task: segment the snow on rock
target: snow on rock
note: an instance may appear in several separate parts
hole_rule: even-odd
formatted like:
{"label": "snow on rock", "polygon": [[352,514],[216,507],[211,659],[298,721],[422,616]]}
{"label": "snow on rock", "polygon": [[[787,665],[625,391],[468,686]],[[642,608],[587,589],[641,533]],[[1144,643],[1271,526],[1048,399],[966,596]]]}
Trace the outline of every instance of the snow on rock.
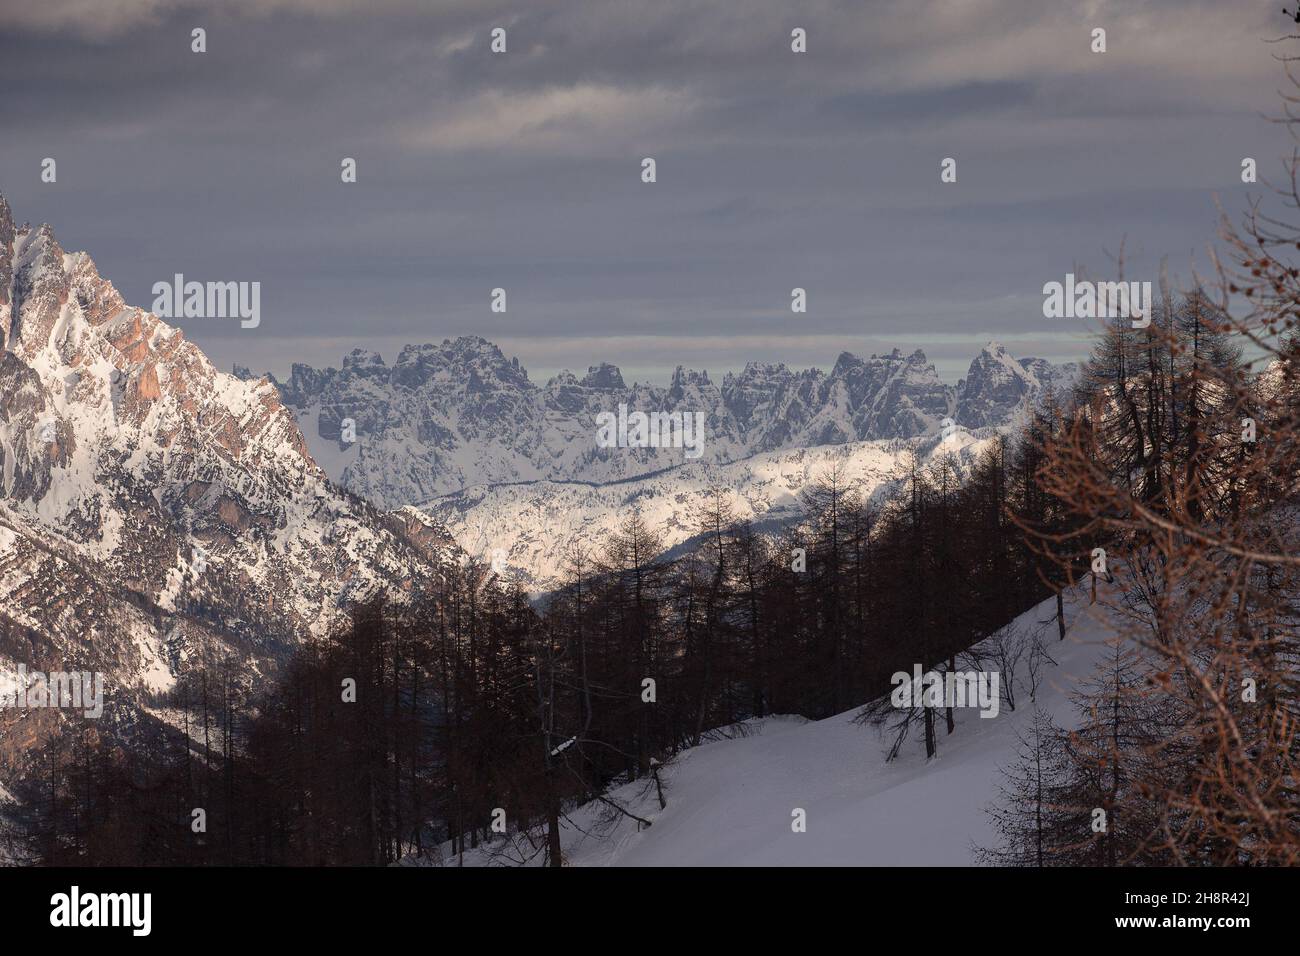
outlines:
{"label": "snow on rock", "polygon": [[[970,429],[1000,428],[1023,418],[1025,410],[1049,390],[1067,388],[1075,371],[1036,359],[1015,360],[993,342],[977,358],[959,390],[944,384],[921,350],[862,358],[842,352],[830,373],[817,369],[795,371],[782,364],[752,363],[717,386],[705,372],[677,368],[667,388],[625,382],[618,367],[602,362],[582,377],[563,371],[538,388],[519,364],[482,337],[405,347],[391,367],[375,352],[357,349],[344,358],[341,369],[295,365],[289,382],[277,385],[286,404],[294,410],[315,461],[347,488],[386,507],[417,504],[445,523],[461,546],[487,559],[501,552],[534,591],[553,587],[563,550],[574,539],[595,544],[635,505],[663,532],[669,548],[690,538],[690,510],[712,481],[734,489],[741,516],[776,524],[788,518],[799,491],[824,462],[841,461],[869,494],[882,486],[902,452],[898,440],[929,441],[949,418]],[[704,413],[705,437],[699,459],[688,459],[682,449],[598,447],[595,417],[623,405],[630,411]],[[357,440],[346,441],[342,425],[351,419]]]}
{"label": "snow on rock", "polygon": [[348,597],[364,597],[383,589],[400,601],[460,554],[443,530],[384,513],[336,488],[310,454],[295,419],[272,383],[220,373],[182,333],[148,312],[128,305],[85,253],[64,253],[49,226],[15,228],[9,206],[0,196],[0,478],[0,634],[13,630],[37,657],[75,669],[103,669],[112,687],[140,698],[166,690],[175,680],[177,664],[198,646],[214,643],[240,658],[250,678],[285,656],[295,640],[333,628],[346,614]]}
{"label": "snow on rock", "polygon": [[[957,391],[942,382],[921,350],[862,358],[842,352],[830,373],[820,369],[792,370],[783,364],[752,363],[717,386],[706,372],[678,367],[667,387],[625,382],[618,368],[607,363],[591,367],[583,378],[564,371],[539,388],[516,359],[507,359],[497,346],[479,337],[468,336],[435,344],[405,346],[390,367],[375,353],[358,349],[344,359],[341,370],[295,364],[289,382],[277,383],[285,403],[296,411],[317,461],[345,487],[386,507],[424,503],[474,486],[547,480],[605,483],[643,477],[684,463],[681,449],[600,448],[596,441],[595,415],[625,406],[630,411],[704,413],[707,431],[701,462],[723,465],[767,452],[871,440],[918,437],[936,432],[943,420],[957,413]],[[1000,395],[998,409],[985,408],[973,427],[1001,424],[994,413],[1008,415],[1014,410]],[[356,443],[342,441],[341,424],[346,418],[355,422]]]}
{"label": "snow on rock", "polygon": [[1000,343],[990,342],[972,362],[967,375],[958,385],[955,421],[968,428],[996,427],[1018,424],[1051,393],[1064,404],[1080,373],[1078,363],[1055,365],[1038,358],[1014,359]]}

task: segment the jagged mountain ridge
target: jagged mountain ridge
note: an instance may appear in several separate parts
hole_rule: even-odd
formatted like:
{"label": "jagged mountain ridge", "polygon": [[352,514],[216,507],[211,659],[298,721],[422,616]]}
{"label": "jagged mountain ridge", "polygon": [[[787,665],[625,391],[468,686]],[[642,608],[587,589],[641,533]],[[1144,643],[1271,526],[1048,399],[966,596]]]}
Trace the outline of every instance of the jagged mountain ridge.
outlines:
{"label": "jagged mountain ridge", "polygon": [[445,531],[413,508],[387,514],[334,486],[310,455],[293,416],[267,381],[246,381],[216,370],[197,347],[155,315],[127,304],[86,253],[65,253],[48,225],[16,227],[8,203],[0,196],[0,672],[20,663],[103,671],[108,691],[138,702],[168,687],[192,656],[211,652],[238,657],[243,678],[263,672],[304,636],[326,632],[341,620],[351,602],[382,589],[399,601],[463,556]]}
{"label": "jagged mountain ridge", "polygon": [[[920,436],[936,431],[945,417],[971,429],[1009,425],[1048,390],[1067,390],[1078,372],[1074,365],[1057,366],[1038,358],[1012,359],[997,342],[985,348],[956,389],[942,381],[921,350],[862,359],[844,351],[829,373],[817,368],[795,371],[783,364],[750,363],[739,373],[727,373],[720,387],[704,372],[678,367],[668,387],[625,383],[618,367],[602,362],[581,378],[566,370],[538,387],[520,364],[482,337],[468,336],[435,344],[405,346],[391,367],[374,351],[354,349],[337,369],[295,364],[288,382],[274,382],[297,415],[315,457],[343,486],[386,507],[427,503],[474,486],[537,481],[584,481],[598,484],[641,477],[688,462],[681,449],[603,448],[596,443],[595,416],[622,406],[644,412],[704,412],[708,426],[700,463],[723,464],[771,451]],[[356,441],[341,441],[341,422],[353,421]]]}

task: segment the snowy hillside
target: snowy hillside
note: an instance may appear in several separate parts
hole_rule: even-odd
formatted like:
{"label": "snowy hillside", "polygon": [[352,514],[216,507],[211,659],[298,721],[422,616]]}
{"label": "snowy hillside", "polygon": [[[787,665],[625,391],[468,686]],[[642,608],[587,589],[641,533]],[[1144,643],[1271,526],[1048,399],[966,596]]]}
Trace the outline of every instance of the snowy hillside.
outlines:
{"label": "snowy hillside", "polygon": [[[1017,677],[1017,710],[1003,706],[997,718],[982,719],[975,710],[957,710],[955,733],[940,737],[938,756],[927,762],[919,742],[911,738],[895,762],[884,761],[888,744],[877,727],[853,722],[860,708],[817,722],[784,716],[753,720],[677,756],[660,771],[667,807],[660,809],[653,781],[638,781],[611,791],[608,797],[653,824],[648,828],[596,801],[570,811],[562,824],[565,863],[582,866],[915,865],[967,865],[975,863],[971,850],[994,839],[983,808],[997,798],[1002,768],[1015,761],[1019,735],[1028,728],[1037,705],[1066,727],[1074,723],[1074,706],[1068,698],[1076,683],[1090,674],[1110,633],[1100,616],[1091,615],[1086,596],[1067,603],[1068,634],[1063,642],[1057,640],[1052,599],[1016,618],[1015,625],[1038,633],[1055,663],[1041,675],[1035,702],[1030,701],[1025,674]],[[533,856],[525,838],[513,834],[465,854],[464,865],[513,865]],[[792,832],[792,810],[806,811],[807,832]],[[443,865],[457,864],[444,845]]]}
{"label": "snowy hillside", "polygon": [[598,551],[605,537],[636,510],[663,539],[664,547],[670,550],[690,540],[698,532],[693,516],[712,487],[726,488],[736,517],[772,529],[797,516],[800,491],[836,468],[866,496],[882,494],[899,472],[911,448],[916,447],[924,463],[951,454],[961,472],[968,468],[991,439],[957,429],[945,438],[858,442],[760,454],[732,464],[695,463],[636,480],[602,484],[549,481],[528,484],[481,487],[435,501],[425,509],[472,555],[510,567],[533,592],[552,589],[558,582],[566,550],[572,541]]}

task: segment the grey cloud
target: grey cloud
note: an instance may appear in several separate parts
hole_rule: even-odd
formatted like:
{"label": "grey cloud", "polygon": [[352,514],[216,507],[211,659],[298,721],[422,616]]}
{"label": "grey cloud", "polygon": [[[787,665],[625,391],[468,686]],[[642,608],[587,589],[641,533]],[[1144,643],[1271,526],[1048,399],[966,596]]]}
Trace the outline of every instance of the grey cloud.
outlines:
{"label": "grey cloud", "polygon": [[[151,283],[176,273],[263,282],[263,325],[254,333],[218,323],[188,322],[185,332],[223,361],[257,350],[273,368],[298,360],[328,363],[354,345],[434,340],[467,332],[505,340],[530,368],[580,367],[600,359],[653,371],[680,363],[724,371],[753,358],[832,363],[839,348],[924,346],[953,368],[986,338],[1081,348],[1064,330],[1044,328],[1036,290],[1079,263],[1101,273],[1125,234],[1137,269],[1154,270],[1164,254],[1180,262],[1214,236],[1213,192],[1231,206],[1245,198],[1237,173],[1241,156],[1258,156],[1263,171],[1290,147],[1257,113],[1271,108],[1281,73],[1259,39],[1281,31],[1281,15],[1204,1],[1047,5],[1034,0],[698,3],[691,0],[380,2],[49,2],[0,7],[0,187],[20,218],[52,222],[66,248],[88,250],[132,302],[148,305]],[[789,288],[808,287],[811,313],[790,322]],[[1101,59],[1086,52],[1092,24],[1108,28],[1110,51]],[[510,54],[487,54],[488,29],[508,26]],[[189,29],[201,20],[209,31],[209,53],[189,52]],[[939,159],[958,157],[959,184],[938,183]],[[508,287],[510,312],[489,313],[488,290]],[[789,29],[808,28],[810,53],[789,53]],[[358,158],[360,182],[339,184],[341,157]],[[43,156],[59,159],[59,184],[38,182]],[[656,156],[660,182],[640,184],[639,160]]]}

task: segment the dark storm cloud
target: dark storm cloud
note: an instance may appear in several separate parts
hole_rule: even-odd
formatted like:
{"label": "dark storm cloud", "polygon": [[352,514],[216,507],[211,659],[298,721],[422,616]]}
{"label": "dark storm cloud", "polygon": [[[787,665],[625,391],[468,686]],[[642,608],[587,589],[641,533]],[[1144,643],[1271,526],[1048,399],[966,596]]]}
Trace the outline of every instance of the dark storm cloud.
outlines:
{"label": "dark storm cloud", "polygon": [[[1000,337],[1017,353],[1069,357],[1081,347],[1077,329],[1051,326],[1041,316],[1041,285],[1080,265],[1102,274],[1125,235],[1131,269],[1154,269],[1164,255],[1185,275],[1190,254],[1214,237],[1213,192],[1240,206],[1239,160],[1254,155],[1266,171],[1287,145],[1257,113],[1269,110],[1280,73],[1261,40],[1285,26],[1271,5],[1175,2],[1048,4],[1027,0],[924,2],[626,0],[525,2],[234,0],[219,5],[156,0],[51,0],[0,6],[0,187],[20,218],[53,222],[66,248],[88,250],[133,303],[149,305],[151,285],[180,271],[195,279],[261,280],[263,325],[254,332],[214,320],[179,323],[217,360],[285,370],[294,359],[327,364],[358,344],[393,354],[402,343],[481,333],[517,353],[536,374],[607,359],[644,379],[680,362],[718,372],[753,358],[829,365],[839,351],[923,347],[953,379],[985,338]],[[791,287],[808,288],[811,313],[791,322]],[[507,26],[509,53],[490,55],[488,32]],[[339,183],[342,156],[359,160],[359,183]],[[939,161],[958,158],[958,184],[939,184]],[[659,183],[639,183],[641,157],[658,159]],[[42,157],[59,160],[58,184],[39,183]],[[492,287],[508,288],[509,312],[488,312]],[[789,53],[794,26],[808,29],[809,54]],[[1088,52],[1092,27],[1108,29],[1108,53]],[[190,53],[192,27],[207,28],[209,53]]]}

